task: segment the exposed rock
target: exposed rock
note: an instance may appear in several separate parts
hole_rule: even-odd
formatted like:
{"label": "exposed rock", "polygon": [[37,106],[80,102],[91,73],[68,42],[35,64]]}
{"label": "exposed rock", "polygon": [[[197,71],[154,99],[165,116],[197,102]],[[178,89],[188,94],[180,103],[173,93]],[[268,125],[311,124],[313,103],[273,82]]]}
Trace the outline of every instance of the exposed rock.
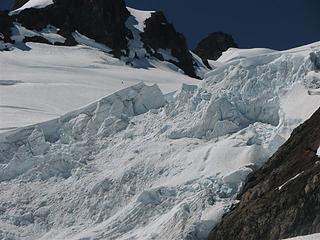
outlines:
{"label": "exposed rock", "polygon": [[263,240],[282,239],[299,235],[303,235],[320,232],[320,169],[319,158],[316,154],[320,143],[320,108],[311,118],[293,132],[290,138],[270,159],[262,168],[254,173],[245,187],[240,199],[240,203],[229,213],[225,216],[222,221],[210,234],[209,239],[216,240],[226,240],[230,239],[237,240]]}
{"label": "exposed rock", "polygon": [[34,36],[32,37],[26,37],[24,38],[24,42],[36,42],[40,43],[51,44],[46,38],[39,36]]}
{"label": "exposed rock", "polygon": [[207,37],[200,41],[194,51],[196,54],[202,58],[204,63],[209,67],[208,60],[207,62],[208,59],[213,60],[217,60],[222,54],[222,53],[230,48],[237,48],[238,46],[231,35],[221,32],[216,32],[209,34]]}
{"label": "exposed rock", "polygon": [[21,7],[30,0],[16,0],[13,6],[13,9],[17,9]]}
{"label": "exposed rock", "polygon": [[171,61],[183,70],[187,74],[192,77],[196,77],[194,70],[193,64],[193,60],[188,48],[185,37],[180,33],[177,32],[172,24],[168,23],[163,13],[159,11],[152,14],[151,18],[147,19],[145,23],[146,27],[145,28],[144,33],[141,34],[145,47],[149,54],[161,59],[163,57],[158,52],[159,49],[171,49],[173,56],[177,58],[180,62]]}
{"label": "exposed rock", "polygon": [[7,11],[0,11],[0,34],[3,36],[0,39],[5,40],[3,41],[12,43],[12,40],[10,39],[11,35],[11,29],[13,26],[12,20],[10,18]]}
{"label": "exposed rock", "polygon": [[[29,8],[11,16],[11,22],[17,22],[27,29],[34,30],[40,32],[49,25],[51,25],[59,29],[58,33],[66,39],[63,45],[72,46],[78,44],[72,35],[76,30],[83,35],[107,46],[112,49],[113,55],[119,58],[123,56],[127,57],[130,51],[129,46],[129,41],[134,37],[132,31],[125,25],[131,13],[128,11],[124,0],[67,0],[54,0],[54,4],[49,5],[43,8]],[[149,19],[146,20],[144,32],[141,33],[141,40],[149,56],[155,57],[162,61],[166,60],[174,64],[184,71],[189,76],[196,77],[193,58],[190,53],[184,36],[176,31],[172,24],[169,23],[162,12],[154,12]],[[29,37],[24,39],[24,42],[31,42],[50,43],[41,37]],[[160,51],[169,51],[173,59],[166,59]],[[26,1],[16,1],[15,8],[21,7]]]}
{"label": "exposed rock", "polygon": [[40,31],[50,24],[60,29],[59,33],[67,39],[67,45],[75,45],[76,43],[70,33],[77,31],[84,35],[108,46],[113,49],[114,55],[118,57],[121,55],[121,51],[127,48],[127,38],[130,34],[128,30],[125,26],[125,22],[129,16],[129,14],[124,1],[114,0],[96,0],[92,1],[82,0],[70,0],[66,1],[62,0],[54,0],[54,4],[48,6],[40,9],[35,8],[25,9],[17,15],[13,15],[16,21],[20,23],[26,28]]}

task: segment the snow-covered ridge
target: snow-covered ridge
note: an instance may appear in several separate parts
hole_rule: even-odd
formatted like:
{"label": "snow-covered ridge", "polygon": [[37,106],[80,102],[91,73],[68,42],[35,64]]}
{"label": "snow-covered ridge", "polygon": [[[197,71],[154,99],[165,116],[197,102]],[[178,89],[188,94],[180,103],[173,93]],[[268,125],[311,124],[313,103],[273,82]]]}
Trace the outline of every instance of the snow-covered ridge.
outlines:
{"label": "snow-covered ridge", "polygon": [[[312,96],[302,88],[301,90],[305,94],[299,99],[291,102],[291,107],[285,99],[281,100],[285,93],[296,84],[302,84],[310,88],[314,81],[319,83],[319,79],[314,79],[311,73],[318,71],[316,65],[310,60],[314,55],[319,59],[319,53],[312,52],[309,58],[309,53],[303,52],[299,54],[284,53],[270,54],[255,56],[241,60],[234,60],[206,74],[205,80],[200,83],[198,88],[194,93],[190,100],[190,105],[195,109],[199,109],[202,113],[198,115],[193,114],[186,120],[181,119],[180,125],[177,130],[173,130],[171,134],[172,138],[191,137],[206,137],[210,138],[220,136],[237,131],[255,122],[261,122],[277,126],[283,124],[287,114],[282,112],[291,110],[294,101],[297,105],[301,100],[302,104],[306,98],[309,98],[311,107],[304,116],[309,116],[319,105],[319,101],[311,102]],[[297,122],[301,121],[297,115]],[[188,121],[191,117],[194,121]]]}
{"label": "snow-covered ridge", "polygon": [[30,8],[43,8],[48,6],[52,4],[53,4],[53,0],[30,0],[21,7],[15,10],[10,12],[10,15],[14,15],[19,13],[24,10]]}
{"label": "snow-covered ridge", "polygon": [[[245,182],[248,174],[263,164],[288,137],[292,130],[309,117],[320,105],[319,83],[317,76],[319,55],[317,49],[306,48],[295,52],[284,52],[268,53],[230,61],[207,74],[205,80],[198,85],[184,85],[174,94],[164,96],[157,86],[136,85],[116,93],[86,107],[55,120],[0,135],[0,192],[0,204],[1,208],[0,219],[2,230],[0,237],[39,239],[173,239],[206,239],[208,233],[235,201],[235,197]],[[302,111],[293,111],[294,106],[308,106]]]}
{"label": "snow-covered ridge", "polygon": [[[168,23],[165,17],[161,12],[137,10],[126,6],[125,1],[111,1],[105,4],[100,1],[85,1],[79,5],[77,1],[73,1],[69,4],[64,1],[40,0],[30,0],[20,8],[11,12],[7,17],[6,28],[12,28],[12,31],[6,31],[6,36],[0,40],[0,51],[17,49],[30,50],[26,43],[33,42],[62,46],[73,46],[77,44],[86,45],[107,52],[120,59],[125,63],[136,68],[150,68],[154,67],[153,61],[158,61],[167,65],[173,70],[184,73],[194,78],[200,78],[207,69],[203,63],[195,61],[191,55],[184,39],[180,37],[172,25]],[[170,41],[157,37],[158,34],[167,35],[171,37]],[[109,15],[117,14],[121,19],[116,19],[106,20]],[[146,29],[146,20],[151,18],[155,19],[148,26]],[[37,11],[23,11],[31,8],[37,8]],[[68,8],[78,8],[74,11],[69,11]],[[47,29],[49,25],[53,29]],[[54,8],[49,5],[55,4]],[[42,29],[38,27],[46,26]],[[48,17],[43,18],[46,14]]]}

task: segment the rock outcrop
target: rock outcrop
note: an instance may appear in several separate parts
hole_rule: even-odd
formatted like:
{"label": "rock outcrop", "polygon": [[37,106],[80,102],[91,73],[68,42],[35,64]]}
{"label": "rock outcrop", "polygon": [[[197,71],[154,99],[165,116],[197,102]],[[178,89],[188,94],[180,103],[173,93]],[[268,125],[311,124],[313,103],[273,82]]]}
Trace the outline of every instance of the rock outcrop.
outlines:
{"label": "rock outcrop", "polygon": [[194,74],[193,60],[188,48],[185,38],[183,34],[177,32],[172,24],[168,23],[163,13],[161,12],[156,12],[151,15],[151,17],[145,21],[146,26],[144,32],[141,34],[144,45],[149,54],[161,59],[162,57],[157,50],[162,49],[170,49],[172,54],[179,61],[170,61],[185,71],[189,76],[196,77],[195,72]]}
{"label": "rock outcrop", "polygon": [[200,41],[194,51],[197,55],[201,57],[204,63],[208,66],[209,66],[207,59],[208,60],[217,60],[222,54],[222,53],[230,48],[237,48],[238,46],[231,35],[221,32],[214,32],[210,34],[207,37]]}
{"label": "rock outcrop", "polygon": [[12,41],[10,37],[11,37],[11,29],[13,26],[13,25],[12,21],[8,15],[8,12],[4,11],[0,11],[0,32],[2,36],[1,35],[0,41],[1,39],[6,42],[10,42],[11,43]]}
{"label": "rock outcrop", "polygon": [[11,17],[17,22],[18,22],[28,29],[40,31],[47,27],[48,25],[52,25],[60,29],[58,33],[68,40],[64,43],[67,45],[75,45],[76,43],[72,36],[73,32],[77,31],[86,36],[98,42],[106,45],[113,49],[113,54],[118,58],[121,54],[121,50],[125,49],[127,45],[127,38],[130,34],[125,24],[129,14],[124,1],[112,0],[96,0],[92,1],[82,0],[70,0],[66,1],[62,0],[55,0],[53,4],[43,8],[31,8],[23,10],[18,14]]}
{"label": "rock outcrop", "polygon": [[229,213],[225,216],[222,221],[211,233],[209,237],[210,240],[265,240],[282,239],[299,235],[303,235],[320,232],[320,159],[317,155],[317,150],[320,144],[320,108],[311,118],[293,132],[290,138],[270,159],[261,169],[257,171],[251,176],[240,197],[240,203]]}
{"label": "rock outcrop", "polygon": [[17,0],[14,2],[13,9],[17,9],[21,7],[26,3],[29,1],[27,0]]}
{"label": "rock outcrop", "polygon": [[[15,22],[30,30],[40,32],[49,25],[53,26],[59,30],[57,33],[66,39],[64,43],[58,42],[52,44],[71,46],[78,44],[72,35],[76,31],[87,37],[105,45],[112,49],[112,54],[116,57],[120,58],[129,56],[130,50],[129,42],[135,37],[133,32],[129,29],[127,23],[130,13],[127,8],[124,0],[94,0],[90,1],[86,0],[53,0],[54,3],[43,8],[30,8],[14,13],[8,18],[12,23]],[[162,61],[166,60],[174,64],[185,72],[189,76],[196,77],[193,58],[190,53],[184,36],[176,31],[173,25],[169,23],[162,12],[154,12],[149,19],[145,20],[145,28],[143,32],[139,33],[144,47],[149,56],[155,57]],[[24,42],[37,42],[51,44],[45,38],[37,36],[29,36],[24,38]],[[20,7],[26,2],[24,1],[16,1],[15,8]],[[170,58],[166,58],[165,54],[161,54],[161,52],[170,52]],[[0,33],[3,28],[0,26]]]}

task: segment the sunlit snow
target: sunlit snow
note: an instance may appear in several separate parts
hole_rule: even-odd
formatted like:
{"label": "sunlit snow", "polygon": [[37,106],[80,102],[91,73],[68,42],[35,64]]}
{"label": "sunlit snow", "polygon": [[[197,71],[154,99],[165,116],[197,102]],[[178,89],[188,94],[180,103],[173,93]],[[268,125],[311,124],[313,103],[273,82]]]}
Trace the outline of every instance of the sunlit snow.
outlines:
{"label": "sunlit snow", "polygon": [[310,235],[302,236],[291,238],[285,239],[288,240],[319,240],[320,238],[320,234],[312,234]]}
{"label": "sunlit snow", "polygon": [[10,15],[14,15],[17,14],[22,11],[29,8],[43,8],[48,6],[52,4],[53,4],[53,0],[30,0],[21,7],[15,10],[10,12]]}
{"label": "sunlit snow", "polygon": [[[15,50],[1,53],[0,61],[2,86],[0,83],[1,107],[0,119],[2,130],[37,123],[36,125],[3,132],[0,136],[0,199],[1,213],[0,223],[1,229],[0,238],[52,240],[65,239],[75,240],[82,239],[206,239],[209,232],[236,201],[236,197],[251,172],[265,162],[289,136],[292,130],[308,118],[320,106],[320,95],[311,93],[317,91],[314,78],[309,82],[310,74],[317,71],[313,57],[320,58],[317,43],[290,51],[261,53],[228,60],[206,74],[204,80],[200,82],[171,69],[164,63],[154,62],[154,69],[135,69],[126,65],[95,46],[59,47],[27,43],[30,51]],[[92,41],[78,34],[84,45],[93,45]],[[309,106],[303,111],[295,111],[294,106]],[[75,111],[64,114],[90,102],[92,103]]]}

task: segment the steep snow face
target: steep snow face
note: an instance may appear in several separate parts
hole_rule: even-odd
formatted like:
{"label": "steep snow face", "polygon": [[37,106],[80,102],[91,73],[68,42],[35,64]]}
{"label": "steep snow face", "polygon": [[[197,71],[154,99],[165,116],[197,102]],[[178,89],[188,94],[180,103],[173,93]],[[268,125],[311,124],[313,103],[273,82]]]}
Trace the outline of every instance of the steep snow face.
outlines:
{"label": "steep snow face", "polygon": [[[319,55],[315,48],[306,47],[293,52],[277,52],[230,61],[207,74],[206,79],[197,86],[184,84],[175,94],[163,95],[157,86],[135,85],[98,101],[84,108],[54,120],[0,135],[0,223],[1,227],[0,238],[27,239],[75,239],[206,239],[208,233],[235,201],[235,197],[245,182],[248,174],[263,164],[286,139],[291,131],[314,112],[320,105],[319,87],[315,87]],[[310,106],[301,113],[291,110],[302,103]],[[299,98],[294,98],[291,93],[298,94]]]}
{"label": "steep snow face", "polygon": [[132,16],[135,18],[136,22],[134,25],[135,28],[141,32],[143,32],[145,27],[145,21],[149,18],[150,18],[152,13],[154,13],[154,11],[147,11],[139,10],[128,7],[127,8]]}
{"label": "steep snow face", "polygon": [[10,12],[10,15],[14,15],[19,13],[24,10],[30,8],[43,8],[48,6],[52,4],[53,4],[53,0],[30,0],[20,8]]}

